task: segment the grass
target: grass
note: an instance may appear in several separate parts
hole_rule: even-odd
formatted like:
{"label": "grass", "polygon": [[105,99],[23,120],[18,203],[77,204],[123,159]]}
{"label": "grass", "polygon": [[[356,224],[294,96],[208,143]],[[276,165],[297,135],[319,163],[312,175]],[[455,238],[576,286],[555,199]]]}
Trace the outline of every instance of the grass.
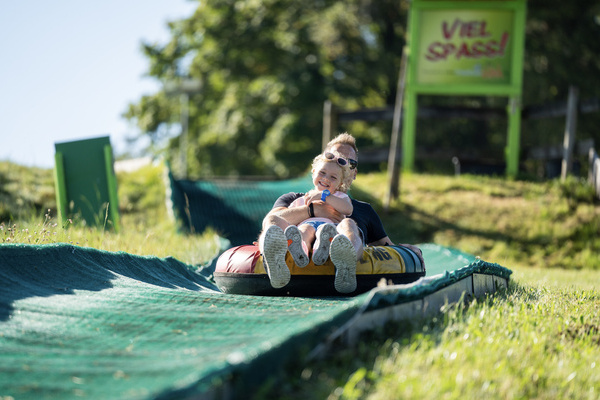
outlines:
{"label": "grass", "polygon": [[[122,230],[117,233],[111,230],[84,226],[79,220],[70,220],[63,225],[57,218],[55,200],[51,201],[32,194],[27,202],[21,198],[20,202],[29,211],[29,215],[22,215],[18,211],[9,210],[8,215],[18,215],[16,219],[0,219],[0,243],[50,244],[60,242],[110,251],[121,251],[133,254],[163,257],[171,256],[191,265],[198,265],[211,259],[217,253],[220,244],[216,234],[209,230],[200,235],[183,235],[178,232],[173,222],[168,218],[164,196],[165,190],[161,177],[161,168],[149,166],[135,173],[123,173],[118,175]],[[27,169],[9,169],[12,173],[2,178],[9,184],[23,179],[27,174]],[[38,210],[43,206],[52,207],[44,210],[43,217]],[[53,186],[43,189],[53,194]],[[20,194],[16,189],[14,198],[19,198]],[[51,176],[52,171],[45,171]],[[14,201],[7,204],[18,204]]]}
{"label": "grass", "polygon": [[[306,399],[377,399],[400,398],[449,399],[478,398],[519,399],[529,398],[544,399],[564,398],[595,399],[600,397],[600,238],[600,207],[587,186],[575,177],[567,181],[532,182],[473,176],[452,177],[414,174],[401,177],[401,196],[386,214],[379,208],[390,238],[398,242],[433,242],[458,248],[509,268],[514,272],[508,290],[495,296],[447,308],[439,315],[428,320],[390,324],[365,336],[357,346],[336,348],[326,358],[286,367],[278,378],[267,381],[254,398]],[[0,169],[3,199],[19,198],[21,208],[30,212],[17,214],[4,199],[4,216],[0,215],[0,242],[44,243],[65,242],[108,250],[163,257],[169,255],[189,264],[203,263],[214,255],[219,245],[213,232],[185,236],[177,233],[164,208],[159,168],[149,167],[135,174],[119,174],[119,187],[123,228],[120,233],[83,227],[75,221],[64,228],[58,224],[49,198],[31,190],[15,195],[6,189],[16,181],[29,179],[15,174],[26,174],[27,170]],[[363,174],[356,183],[352,195],[378,205],[385,192],[385,176],[381,174]]]}
{"label": "grass", "polygon": [[600,298],[597,284],[600,280],[600,272],[547,269],[526,270],[516,269],[508,290],[496,296],[449,308],[437,317],[411,325],[395,323],[375,332],[356,347],[337,349],[330,358],[299,367],[286,374],[285,383],[272,387],[265,397],[285,399],[319,398],[324,399],[388,399],[392,398],[447,399],[482,398],[505,399],[554,399],[558,398],[597,399],[600,392]]}

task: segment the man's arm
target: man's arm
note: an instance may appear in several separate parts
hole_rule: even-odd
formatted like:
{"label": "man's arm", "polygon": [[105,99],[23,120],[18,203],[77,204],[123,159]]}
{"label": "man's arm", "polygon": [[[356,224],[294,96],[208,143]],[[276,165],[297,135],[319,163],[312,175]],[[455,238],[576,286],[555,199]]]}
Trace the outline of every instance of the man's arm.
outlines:
{"label": "man's arm", "polygon": [[284,219],[287,222],[292,225],[296,225],[305,219],[309,218],[308,210],[308,206],[302,206],[293,208],[283,207],[278,207],[273,209],[269,212],[265,218],[267,221],[269,217],[274,215]]}
{"label": "man's arm", "polygon": [[368,243],[368,246],[378,246],[393,245],[393,243],[389,237],[387,236],[384,237],[371,243]]}
{"label": "man's arm", "polygon": [[[263,221],[269,221],[269,217],[274,215],[284,219],[287,222],[292,225],[296,225],[310,217],[309,210],[309,206],[303,206],[290,208],[286,207],[281,207],[273,208],[267,215]],[[321,201],[313,202],[314,217],[318,217],[331,219],[334,223],[338,223],[345,217],[331,206]]]}

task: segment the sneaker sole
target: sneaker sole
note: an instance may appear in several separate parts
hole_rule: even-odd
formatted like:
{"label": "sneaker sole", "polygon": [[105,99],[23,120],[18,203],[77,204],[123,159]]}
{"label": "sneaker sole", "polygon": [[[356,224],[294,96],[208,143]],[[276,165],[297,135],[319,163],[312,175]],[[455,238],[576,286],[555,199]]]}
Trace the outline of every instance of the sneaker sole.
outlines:
{"label": "sneaker sole", "polygon": [[349,239],[345,236],[341,235],[336,235],[331,243],[330,252],[331,259],[336,269],[334,285],[336,290],[340,293],[350,293],[355,291],[357,286],[356,275],[356,265],[357,261],[355,249]]}
{"label": "sneaker sole", "polygon": [[264,265],[273,288],[280,288],[286,286],[292,277],[285,261],[285,255],[287,251],[287,240],[282,230],[276,226],[270,226],[265,233],[263,245],[263,257]]}
{"label": "sneaker sole", "polygon": [[337,234],[336,227],[330,224],[326,224],[321,226],[317,232],[317,236],[315,242],[312,260],[315,265],[323,265],[327,260],[329,258],[330,246],[332,240]]}
{"label": "sneaker sole", "polygon": [[302,268],[309,264],[309,260],[308,256],[302,246],[302,238],[301,233],[297,227],[292,225],[285,229],[285,236],[287,239],[287,246],[293,258],[296,265],[297,266]]}

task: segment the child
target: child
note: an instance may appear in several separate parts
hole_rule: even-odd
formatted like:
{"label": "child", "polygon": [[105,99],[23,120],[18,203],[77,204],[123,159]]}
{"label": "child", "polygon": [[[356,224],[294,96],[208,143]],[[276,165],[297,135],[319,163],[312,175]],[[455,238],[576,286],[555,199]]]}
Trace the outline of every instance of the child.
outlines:
{"label": "child", "polygon": [[[314,158],[312,165],[312,180],[315,187],[302,197],[295,200],[291,203],[290,208],[307,205],[317,201],[324,201],[342,214],[347,216],[352,214],[353,208],[350,199],[346,193],[352,181],[350,174],[349,162],[340,155],[328,152]],[[314,265],[323,265],[329,256],[329,245],[331,240],[337,233],[335,227],[329,219],[312,216],[301,222],[297,226],[291,225],[284,231],[288,242],[288,249],[292,255],[297,266],[302,267],[308,265],[308,257],[315,244],[312,258]]]}
{"label": "child", "polygon": [[[286,285],[290,279],[290,272],[285,262],[285,253],[289,250],[297,266],[304,267],[309,263],[308,255],[314,243],[313,262],[317,265],[322,265],[330,255],[340,262],[336,266],[335,289],[341,293],[349,293],[356,289],[356,279],[355,272],[356,260],[352,244],[345,236],[338,234],[331,220],[323,218],[315,218],[311,205],[315,202],[324,202],[346,216],[351,215],[353,211],[352,203],[346,193],[354,179],[348,160],[337,153],[327,152],[314,158],[312,165],[312,178],[315,188],[304,195],[296,194],[297,199],[292,202],[288,208],[308,205],[308,219],[301,221],[297,226],[289,224],[283,217],[273,215],[271,220],[273,224],[268,227],[260,238],[260,247],[263,251],[263,261],[273,287],[280,288]],[[331,245],[334,241],[336,246]]]}

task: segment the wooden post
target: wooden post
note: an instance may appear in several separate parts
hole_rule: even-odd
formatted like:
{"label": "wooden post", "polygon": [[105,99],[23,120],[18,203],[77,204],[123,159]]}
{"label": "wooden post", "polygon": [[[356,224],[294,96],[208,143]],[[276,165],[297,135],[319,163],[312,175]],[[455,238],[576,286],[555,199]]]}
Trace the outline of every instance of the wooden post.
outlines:
{"label": "wooden post", "polygon": [[401,141],[399,137],[400,128],[402,123],[402,112],[406,74],[406,68],[407,52],[406,47],[403,50],[397,85],[397,89],[394,112],[391,139],[388,160],[388,192],[384,204],[384,209],[386,212],[389,208],[392,200],[399,198],[400,186],[400,168],[397,162],[398,153]]}
{"label": "wooden post", "polygon": [[520,96],[510,96],[507,108],[508,120],[508,132],[506,152],[506,176],[514,178],[517,176],[519,169],[520,137],[521,113],[521,101]]}
{"label": "wooden post", "polygon": [[322,146],[322,150],[324,150],[326,145],[332,138],[333,133],[337,130],[337,117],[336,113],[335,108],[330,100],[326,100],[324,103],[323,116]]}
{"label": "wooden post", "polygon": [[593,147],[589,149],[589,164],[588,181],[593,187],[598,198],[600,198],[600,158]]}
{"label": "wooden post", "polygon": [[573,149],[575,141],[575,135],[577,120],[578,97],[579,91],[577,87],[571,86],[569,88],[569,93],[567,103],[567,107],[566,124],[563,145],[563,156],[561,172],[561,181],[565,180],[568,174],[572,172],[573,154]]}

